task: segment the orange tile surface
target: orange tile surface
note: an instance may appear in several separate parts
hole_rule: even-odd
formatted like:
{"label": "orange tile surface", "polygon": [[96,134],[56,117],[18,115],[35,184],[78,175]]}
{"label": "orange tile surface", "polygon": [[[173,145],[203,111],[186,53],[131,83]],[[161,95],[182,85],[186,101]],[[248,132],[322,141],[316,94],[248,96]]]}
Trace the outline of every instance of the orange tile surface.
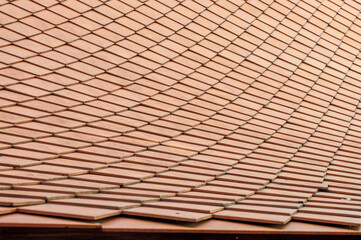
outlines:
{"label": "orange tile surface", "polygon": [[[85,222],[121,215],[103,223],[106,231],[121,230],[120,224],[139,230],[142,221],[154,224],[161,231],[190,231],[185,222],[176,224],[173,220],[204,223],[197,225],[200,231],[228,231],[234,226],[267,232],[294,231],[299,227],[306,231],[340,233],[343,226],[354,226],[353,232],[361,225],[361,160],[360,153],[361,113],[360,108],[361,34],[361,4],[356,1],[270,1],[266,0],[246,1],[164,1],[36,1],[0,1],[0,215],[0,226],[35,226],[30,222],[39,220],[42,226],[97,227],[101,225]],[[329,229],[325,224],[341,225]],[[221,228],[214,227],[215,223],[221,223]]]}

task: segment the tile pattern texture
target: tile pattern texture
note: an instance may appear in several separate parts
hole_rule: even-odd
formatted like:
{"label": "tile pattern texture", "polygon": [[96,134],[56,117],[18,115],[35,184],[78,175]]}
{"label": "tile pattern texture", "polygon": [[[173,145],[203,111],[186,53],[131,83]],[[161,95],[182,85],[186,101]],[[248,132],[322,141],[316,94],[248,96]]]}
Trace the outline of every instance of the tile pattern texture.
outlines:
{"label": "tile pattern texture", "polygon": [[72,0],[58,1],[0,0],[0,214],[19,216],[39,215],[86,220],[95,220],[121,215],[127,215],[193,222],[205,221],[212,218],[255,223],[285,224],[298,221],[356,226],[361,226],[361,158],[360,154],[361,114],[360,105],[361,81],[361,3],[351,0],[314,1],[308,0],[196,1]]}

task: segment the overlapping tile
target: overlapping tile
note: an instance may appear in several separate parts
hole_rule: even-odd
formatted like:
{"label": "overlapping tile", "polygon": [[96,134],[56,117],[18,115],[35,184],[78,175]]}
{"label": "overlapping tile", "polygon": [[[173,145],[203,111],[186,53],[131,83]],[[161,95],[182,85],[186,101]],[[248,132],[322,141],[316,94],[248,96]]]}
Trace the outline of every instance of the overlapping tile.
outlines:
{"label": "overlapping tile", "polygon": [[[360,42],[360,6],[356,1],[334,2],[277,1],[199,2],[187,0],[182,2],[151,1],[147,2],[78,2],[30,3],[23,1],[4,2],[0,7],[1,20],[0,53],[0,166],[1,202],[4,206],[37,205],[19,208],[19,212],[93,220],[120,214],[130,215],[195,222],[214,217],[239,221],[285,224],[292,219],[306,221],[347,225],[359,225],[359,178],[358,136],[360,132],[359,100]],[[73,199],[48,200],[66,196]]]}

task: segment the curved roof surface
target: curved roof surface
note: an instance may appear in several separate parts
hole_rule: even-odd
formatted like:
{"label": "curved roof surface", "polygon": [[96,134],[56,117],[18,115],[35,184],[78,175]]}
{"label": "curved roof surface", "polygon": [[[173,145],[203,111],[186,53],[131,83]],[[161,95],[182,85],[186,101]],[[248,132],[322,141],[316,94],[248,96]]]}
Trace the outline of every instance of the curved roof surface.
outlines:
{"label": "curved roof surface", "polygon": [[[261,223],[309,227],[324,223],[352,226],[361,225],[361,158],[360,154],[361,114],[359,106],[361,89],[361,31],[360,4],[356,1],[307,1],[301,0],[203,1],[121,1],[75,0],[57,1],[0,1],[0,202],[1,222],[28,223],[42,218],[38,215],[63,218],[47,218],[62,223],[77,220],[95,220],[122,215],[114,220],[127,221],[126,215],[148,217],[148,223],[163,219],[197,222],[225,221],[208,219],[226,219],[235,222]],[[308,225],[298,221],[315,222]],[[89,223],[76,221],[80,225]]]}

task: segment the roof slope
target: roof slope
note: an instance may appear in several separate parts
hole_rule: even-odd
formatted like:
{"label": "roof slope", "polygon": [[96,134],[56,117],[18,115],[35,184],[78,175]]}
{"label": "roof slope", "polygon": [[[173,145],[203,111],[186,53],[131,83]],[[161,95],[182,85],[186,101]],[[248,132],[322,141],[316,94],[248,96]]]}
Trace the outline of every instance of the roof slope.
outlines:
{"label": "roof slope", "polygon": [[292,220],[356,226],[361,225],[360,107],[361,31],[360,4],[355,1],[195,1],[72,1],[0,1],[0,107],[0,197],[1,213],[15,212],[87,220],[97,220],[121,214],[193,222],[204,221],[211,218],[260,223],[285,224]]}

